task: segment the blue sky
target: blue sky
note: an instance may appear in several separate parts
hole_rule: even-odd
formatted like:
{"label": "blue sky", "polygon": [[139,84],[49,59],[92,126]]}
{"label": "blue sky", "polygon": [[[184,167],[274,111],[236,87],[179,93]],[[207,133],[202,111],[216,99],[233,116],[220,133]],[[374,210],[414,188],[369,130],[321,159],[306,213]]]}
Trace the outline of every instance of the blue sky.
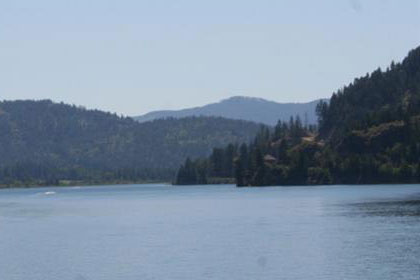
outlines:
{"label": "blue sky", "polygon": [[135,115],[158,109],[175,109],[206,104],[235,95],[255,96],[282,102],[301,102],[329,96],[336,90],[354,79],[379,67],[386,67],[392,60],[399,61],[412,49],[420,45],[420,0],[308,0],[278,1],[260,0],[223,1],[161,0],[146,1],[122,0],[118,1],[104,0],[1,0],[0,5],[0,99],[50,99],[130,115]]}

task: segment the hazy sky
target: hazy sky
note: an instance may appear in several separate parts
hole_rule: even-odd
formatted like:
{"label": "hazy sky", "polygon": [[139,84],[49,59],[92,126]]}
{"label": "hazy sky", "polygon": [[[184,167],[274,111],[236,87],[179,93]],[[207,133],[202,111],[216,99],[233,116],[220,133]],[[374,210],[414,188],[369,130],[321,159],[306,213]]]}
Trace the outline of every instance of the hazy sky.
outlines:
{"label": "hazy sky", "polygon": [[385,68],[391,60],[400,61],[409,50],[420,45],[420,0],[270,0],[152,0],[148,1],[134,0],[0,0],[0,99],[49,99],[131,115],[135,115],[158,109],[175,109],[205,104],[235,95],[255,96],[282,102],[308,101],[322,97],[329,97],[335,90],[380,66]]}

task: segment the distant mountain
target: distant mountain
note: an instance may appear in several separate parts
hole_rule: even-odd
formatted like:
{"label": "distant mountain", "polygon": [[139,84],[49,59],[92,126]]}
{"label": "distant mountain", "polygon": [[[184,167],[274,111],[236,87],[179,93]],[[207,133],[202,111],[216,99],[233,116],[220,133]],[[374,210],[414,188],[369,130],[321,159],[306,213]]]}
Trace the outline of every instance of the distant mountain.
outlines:
{"label": "distant mountain", "polygon": [[308,124],[316,124],[317,122],[315,111],[316,106],[320,100],[316,100],[308,103],[279,103],[259,98],[245,97],[237,96],[218,102],[199,107],[173,111],[154,111],[141,116],[134,117],[134,119],[140,122],[144,122],[157,119],[162,119],[170,117],[177,118],[181,118],[189,116],[216,116],[233,119],[238,119],[256,122],[274,126],[279,120],[288,121],[291,116],[299,115],[303,122],[307,119]]}
{"label": "distant mountain", "polygon": [[170,119],[139,123],[129,118],[123,118],[116,115],[95,110],[88,110],[74,106],[54,103],[48,100],[42,101],[8,101],[0,102],[0,185],[35,184],[55,184],[60,180],[79,181],[92,183],[152,180],[171,180],[175,169],[188,157],[194,158],[207,155],[211,152],[212,148],[226,145],[231,142],[248,142],[256,135],[261,125],[251,122],[213,117],[192,117],[181,119]]}

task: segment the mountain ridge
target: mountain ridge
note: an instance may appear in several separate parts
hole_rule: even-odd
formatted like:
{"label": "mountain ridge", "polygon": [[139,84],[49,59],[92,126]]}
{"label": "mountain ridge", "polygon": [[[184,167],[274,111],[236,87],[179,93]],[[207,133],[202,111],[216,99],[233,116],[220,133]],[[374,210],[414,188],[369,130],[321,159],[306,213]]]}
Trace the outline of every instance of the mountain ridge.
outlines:
{"label": "mountain ridge", "polygon": [[274,126],[279,120],[286,121],[297,115],[309,124],[317,124],[317,118],[315,113],[316,105],[324,98],[304,103],[280,103],[261,98],[241,96],[234,96],[211,104],[178,110],[164,110],[154,111],[138,116],[133,117],[136,121],[144,122],[156,119],[175,118],[181,118],[191,116],[215,116],[238,120],[244,120]]}

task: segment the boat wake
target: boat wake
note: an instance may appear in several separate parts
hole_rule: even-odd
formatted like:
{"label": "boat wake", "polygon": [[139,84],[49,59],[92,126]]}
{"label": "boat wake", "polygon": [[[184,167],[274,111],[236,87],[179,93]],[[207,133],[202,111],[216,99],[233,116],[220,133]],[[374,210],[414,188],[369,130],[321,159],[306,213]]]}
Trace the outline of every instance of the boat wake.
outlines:
{"label": "boat wake", "polygon": [[52,191],[48,191],[43,194],[45,195],[53,195],[57,193],[53,191]]}

